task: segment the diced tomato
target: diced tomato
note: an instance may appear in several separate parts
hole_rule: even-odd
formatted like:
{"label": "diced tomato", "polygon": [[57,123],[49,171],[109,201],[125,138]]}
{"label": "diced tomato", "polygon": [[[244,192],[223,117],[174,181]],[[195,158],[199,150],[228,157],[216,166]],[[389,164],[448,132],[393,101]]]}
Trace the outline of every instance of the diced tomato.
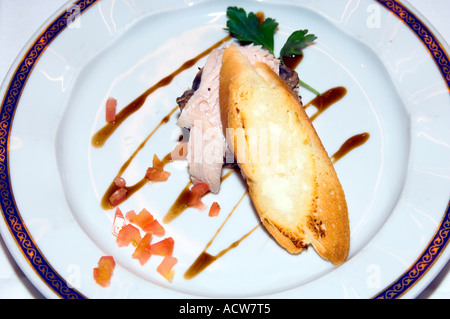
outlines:
{"label": "diced tomato", "polygon": [[125,219],[119,207],[117,207],[116,210],[114,219],[112,232],[114,236],[118,236],[118,234],[119,232],[126,223]]}
{"label": "diced tomato", "polygon": [[107,275],[112,275],[115,267],[115,262],[113,257],[111,256],[102,256],[99,261],[98,263],[98,267],[103,269]]}
{"label": "diced tomato", "polygon": [[163,170],[164,168],[164,163],[158,158],[156,154],[154,154],[153,161],[153,168],[160,170]]}
{"label": "diced tomato", "polygon": [[136,223],[137,215],[134,210],[131,210],[126,213],[126,218],[129,222],[134,223]]}
{"label": "diced tomato", "polygon": [[133,223],[142,228],[143,227],[148,224],[152,222],[154,219],[153,215],[146,209],[144,207],[136,216],[136,213],[132,210],[128,212],[127,212],[126,216],[129,221]]}
{"label": "diced tomato", "polygon": [[151,232],[156,236],[164,236],[165,232],[165,229],[156,219],[151,222],[143,226],[142,229],[145,232]]}
{"label": "diced tomato", "polygon": [[171,256],[173,252],[174,246],[174,241],[172,237],[168,237],[168,238],[162,240],[158,242],[151,245],[150,247],[151,253],[155,255],[166,256]]}
{"label": "diced tomato", "polygon": [[156,182],[160,182],[167,181],[171,174],[169,172],[159,169],[153,167],[149,167],[146,172],[146,173],[145,177],[151,181]]}
{"label": "diced tomato", "polygon": [[146,233],[140,242],[132,255],[133,258],[137,258],[142,266],[143,265],[149,260],[149,259],[151,255],[150,244],[152,237],[152,233]]}
{"label": "diced tomato", "polygon": [[201,196],[203,196],[209,191],[209,187],[208,184],[204,183],[197,183],[191,188],[191,192],[197,194]]}
{"label": "diced tomato", "polygon": [[201,211],[205,210],[206,208],[207,210],[207,206],[200,200],[199,199],[196,203],[191,205],[191,207],[195,208]]}
{"label": "diced tomato", "polygon": [[210,217],[214,217],[218,216],[219,213],[221,208],[220,207],[218,203],[217,202],[213,202],[209,211],[209,215]]}
{"label": "diced tomato", "polygon": [[190,193],[190,197],[187,205],[191,207],[197,208],[201,210],[205,209],[206,207],[201,201],[202,197],[207,193],[209,192],[209,186],[205,183],[197,183],[191,188]]}
{"label": "diced tomato", "polygon": [[110,197],[109,199],[110,203],[112,206],[116,206],[119,204],[126,198],[127,190],[126,188],[120,188],[114,192]]}
{"label": "diced tomato", "polygon": [[164,171],[164,163],[158,158],[156,154],[154,154],[153,161],[153,166],[147,169],[145,177],[151,181],[156,182],[160,182],[167,181],[167,180],[171,174],[168,172]]}
{"label": "diced tomato", "polygon": [[106,287],[110,285],[110,280],[112,276],[115,266],[115,262],[112,256],[104,256],[102,257],[101,257],[98,263],[98,267],[93,269],[93,273],[95,281],[102,287]]}
{"label": "diced tomato", "polygon": [[120,188],[124,188],[126,186],[126,182],[125,179],[119,176],[117,176],[116,178],[115,176],[114,182],[116,186]]}
{"label": "diced tomato", "polygon": [[169,281],[171,282],[173,278],[174,274],[174,270],[173,268],[177,263],[178,262],[177,258],[170,256],[166,256],[161,263],[157,268],[158,273],[159,273]]}
{"label": "diced tomato", "polygon": [[107,99],[106,106],[106,112],[105,116],[106,122],[110,123],[115,121],[116,115],[117,100],[111,97]]}
{"label": "diced tomato", "polygon": [[131,242],[135,247],[141,241],[141,237],[139,229],[134,226],[130,224],[126,224],[128,225],[123,226],[118,235],[116,239],[116,241],[119,247],[128,246]]}

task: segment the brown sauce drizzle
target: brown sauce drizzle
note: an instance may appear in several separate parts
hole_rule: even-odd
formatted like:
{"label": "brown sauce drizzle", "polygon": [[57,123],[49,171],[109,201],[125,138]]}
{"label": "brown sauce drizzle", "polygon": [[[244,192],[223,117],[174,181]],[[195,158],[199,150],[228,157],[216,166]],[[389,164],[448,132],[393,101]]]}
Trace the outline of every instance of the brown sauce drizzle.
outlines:
{"label": "brown sauce drizzle", "polygon": [[143,148],[148,141],[156,132],[161,126],[167,123],[170,119],[170,118],[178,108],[178,106],[173,109],[172,109],[170,113],[165,116],[161,121],[152,131],[143,141],[133,153],[127,161],[123,164],[118,173],[117,176],[121,176],[123,173],[128,167],[132,161]]}
{"label": "brown sauce drizzle", "polygon": [[119,126],[131,115],[141,108],[148,96],[158,89],[171,83],[174,78],[179,74],[195,65],[198,61],[207,55],[213,50],[232,38],[230,35],[228,35],[192,59],[187,61],[175,71],[161,80],[153,86],[148,89],[142,94],[124,108],[116,115],[116,119],[114,122],[108,123],[96,133],[93,135],[91,142],[94,147],[99,148],[103,146],[106,141]]}
{"label": "brown sauce drizzle", "polygon": [[238,240],[234,242],[228,247],[217,254],[218,255],[213,256],[206,252],[206,249],[204,250],[186,272],[184,276],[185,279],[192,279],[214,262],[224,255],[229,251],[234,248],[235,248],[246,238],[255,230],[262,224],[259,224],[256,226]]}
{"label": "brown sauce drizzle", "polygon": [[190,198],[190,186],[193,184],[190,180],[172,205],[168,212],[163,219],[163,223],[169,223],[178,217],[183,212],[189,207],[187,204]]}
{"label": "brown sauce drizzle", "polygon": [[292,70],[295,70],[297,67],[301,62],[303,58],[303,55],[299,55],[297,56],[286,56],[282,57],[282,60],[285,65]]}
{"label": "brown sauce drizzle", "polygon": [[319,96],[317,96],[312,100],[304,106],[305,109],[311,106],[317,107],[317,112],[310,117],[311,121],[312,121],[321,114],[332,105],[338,101],[346,95],[347,91],[345,87],[338,87],[332,88],[323,93]]}
{"label": "brown sauce drizzle", "polygon": [[332,155],[331,160],[333,164],[335,163],[344,156],[354,149],[362,145],[369,139],[370,135],[369,133],[362,133],[353,136],[344,142],[344,143],[337,152]]}
{"label": "brown sauce drizzle", "polygon": [[[167,224],[171,222],[184,212],[185,210],[189,208],[188,204],[190,197],[190,185],[191,187],[192,183],[190,180],[187,185],[185,187],[181,192],[169,210],[166,214],[163,220],[163,222]],[[234,170],[231,170],[225,174],[221,179],[221,183],[231,175],[231,174],[235,172]]]}
{"label": "brown sauce drizzle", "polygon": [[262,11],[258,11],[255,15],[258,19],[259,21],[260,26],[262,22],[264,22],[265,19],[265,15]]}
{"label": "brown sauce drizzle", "polygon": [[251,234],[254,230],[260,226],[259,224],[246,234],[237,241],[233,243],[227,248],[223,250],[215,256],[210,255],[206,252],[222,229],[228,220],[248,193],[246,190],[244,193],[236,204],[226,218],[211,240],[207,244],[202,252],[199,256],[189,268],[186,272],[184,276],[185,279],[192,279],[212,263],[224,255],[232,249],[237,247],[240,243],[243,240]]}
{"label": "brown sauce drizzle", "polygon": [[[144,186],[146,183],[151,181],[145,177],[144,177],[134,185],[124,187],[127,191],[125,196],[121,202],[113,206],[110,201],[110,197],[114,194],[113,193],[119,189],[113,181],[108,188],[102,198],[101,203],[102,208],[106,210],[112,209],[125,201]],[[168,153],[161,161],[164,166],[173,161],[172,160],[171,153]]]}

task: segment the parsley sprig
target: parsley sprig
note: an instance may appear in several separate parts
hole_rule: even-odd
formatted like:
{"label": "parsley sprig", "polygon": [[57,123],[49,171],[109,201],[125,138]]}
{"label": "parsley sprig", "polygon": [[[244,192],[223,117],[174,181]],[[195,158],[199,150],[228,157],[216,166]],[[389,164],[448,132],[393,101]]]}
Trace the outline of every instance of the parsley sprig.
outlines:
{"label": "parsley sprig", "polygon": [[[248,15],[243,8],[233,7],[228,7],[226,13],[228,18],[227,23],[227,30],[236,38],[241,42],[246,43],[253,43],[257,45],[260,45],[274,55],[274,35],[275,31],[278,26],[278,22],[270,17],[261,22],[257,16],[251,11]],[[314,42],[318,38],[313,34],[308,34],[308,30],[297,30],[291,34],[283,46],[280,51],[280,60],[284,65],[283,57],[298,56],[303,54],[302,50]],[[300,80],[300,84],[308,89],[317,95],[321,95],[319,92],[304,82]]]}
{"label": "parsley sprig", "polygon": [[303,55],[302,50],[308,46],[309,44],[314,42],[318,38],[313,34],[308,34],[308,30],[299,30],[295,31],[291,34],[282,48],[280,54],[281,60],[284,57],[292,56]]}
{"label": "parsley sprig", "polygon": [[274,55],[274,34],[278,24],[274,19],[268,18],[260,23],[259,19],[252,11],[248,15],[244,9],[235,7],[227,7],[227,14],[228,18],[227,25],[228,31],[241,42],[249,42],[260,45]]}

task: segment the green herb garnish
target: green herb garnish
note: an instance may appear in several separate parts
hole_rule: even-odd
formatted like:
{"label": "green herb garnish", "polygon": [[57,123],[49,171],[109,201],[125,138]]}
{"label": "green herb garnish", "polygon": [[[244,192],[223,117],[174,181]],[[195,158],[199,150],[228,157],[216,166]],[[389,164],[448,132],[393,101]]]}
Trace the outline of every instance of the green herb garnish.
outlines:
{"label": "green herb garnish", "polygon": [[304,82],[300,79],[299,80],[300,85],[301,85],[315,94],[319,96],[323,95],[318,91],[306,83]]}
{"label": "green herb garnish", "polygon": [[278,23],[273,19],[269,18],[260,23],[259,18],[254,13],[250,12],[248,15],[244,9],[235,7],[227,7],[227,14],[228,18],[227,25],[228,31],[241,42],[251,42],[261,46],[266,49],[272,54],[274,50],[274,32],[278,25]]}
{"label": "green herb garnish", "polygon": [[[252,11],[247,15],[246,11],[242,8],[234,7],[228,7],[226,13],[228,18],[227,23],[227,30],[236,38],[241,42],[248,43],[253,43],[257,45],[260,45],[274,55],[274,35],[275,31],[278,26],[278,22],[270,17],[261,22],[257,16]],[[302,50],[318,38],[313,34],[308,34],[308,30],[298,30],[291,34],[282,48],[280,52],[280,60],[284,65],[283,57],[298,56],[303,54]],[[321,95],[322,94],[301,80],[298,82],[303,86],[317,95]]]}
{"label": "green herb garnish", "polygon": [[304,55],[303,54],[302,50],[318,38],[313,34],[308,34],[308,30],[298,30],[291,34],[282,48],[280,54],[281,60],[284,57]]}

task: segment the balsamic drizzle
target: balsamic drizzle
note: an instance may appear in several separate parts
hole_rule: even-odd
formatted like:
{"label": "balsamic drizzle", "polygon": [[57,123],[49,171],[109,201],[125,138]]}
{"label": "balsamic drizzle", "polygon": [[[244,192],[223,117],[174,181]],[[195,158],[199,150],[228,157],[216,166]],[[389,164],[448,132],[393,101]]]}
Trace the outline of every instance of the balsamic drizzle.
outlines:
{"label": "balsamic drizzle", "polygon": [[328,90],[320,95],[316,97],[304,106],[305,109],[311,106],[317,107],[317,112],[310,116],[311,122],[315,119],[332,105],[341,99],[346,95],[347,91],[345,87],[340,86],[338,87],[332,88]]}
{"label": "balsamic drizzle", "polygon": [[213,256],[206,252],[215,239],[222,229],[228,220],[235,211],[241,202],[246,196],[248,193],[247,189],[235,205],[222,224],[216,232],[212,239],[208,242],[206,246],[202,252],[196,260],[189,268],[186,272],[184,276],[185,279],[191,279],[198,275],[202,271],[206,268],[212,263],[224,255],[229,251],[234,248],[238,246],[240,242],[250,235],[255,229],[259,227],[259,224],[246,234],[237,241],[233,243],[227,248],[223,250],[215,256]]}
{"label": "balsamic drizzle", "polygon": [[370,135],[369,133],[362,133],[353,136],[346,140],[342,145],[337,152],[333,154],[330,158],[333,164],[343,157],[351,151],[356,148],[364,144],[369,139]]}

